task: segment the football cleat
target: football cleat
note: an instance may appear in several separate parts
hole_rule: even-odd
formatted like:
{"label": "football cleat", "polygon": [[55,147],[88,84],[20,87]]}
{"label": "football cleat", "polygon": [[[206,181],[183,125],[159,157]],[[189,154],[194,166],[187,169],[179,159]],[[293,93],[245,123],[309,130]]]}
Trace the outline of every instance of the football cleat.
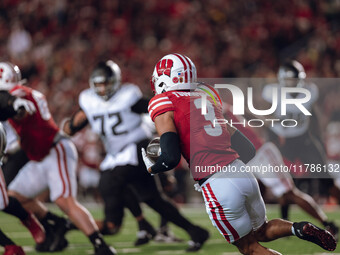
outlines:
{"label": "football cleat", "polygon": [[153,227],[147,220],[143,219],[143,220],[139,222],[139,226],[140,230],[137,233],[137,239],[134,244],[136,246],[142,245],[147,243],[155,237],[157,233]]}
{"label": "football cleat", "polygon": [[309,222],[301,222],[297,223],[294,223],[293,226],[295,233],[295,235],[301,239],[309,241],[314,243],[318,245],[324,249],[330,251],[334,251],[336,248],[336,241],[332,234],[326,230],[321,229]]}
{"label": "football cleat", "polygon": [[61,218],[56,221],[52,220],[45,224],[44,223],[44,227],[46,232],[46,237],[44,242],[36,245],[35,249],[39,252],[50,252],[61,251],[67,247],[68,246],[68,242],[65,238],[65,234],[67,230],[66,224],[66,220],[65,219],[60,217]]}
{"label": "football cleat", "polygon": [[209,236],[210,236],[208,231],[200,227],[196,226],[194,228],[189,231],[189,233],[192,239],[188,243],[189,247],[185,250],[188,252],[195,252],[201,249],[204,243],[208,240]]}
{"label": "football cleat", "polygon": [[105,246],[107,245],[103,246],[99,248],[95,251],[95,255],[114,255],[118,253],[116,251],[113,247],[109,246]]}
{"label": "football cleat", "polygon": [[3,255],[25,255],[25,253],[22,248],[22,247],[14,245],[6,245],[5,248],[5,250]]}
{"label": "football cleat", "polygon": [[154,237],[154,241],[157,242],[172,243],[176,243],[183,242],[183,240],[179,238],[176,237],[170,230],[168,226],[163,226],[157,231],[157,235]]}
{"label": "football cleat", "polygon": [[102,235],[113,235],[117,234],[120,230],[121,226],[119,224],[119,226],[111,222],[104,221],[100,220],[95,220],[96,224],[97,225],[99,230]]}
{"label": "football cleat", "polygon": [[152,240],[154,236],[145,230],[141,230],[137,232],[137,239],[134,244],[135,246],[139,246],[147,243],[151,240]]}
{"label": "football cleat", "polygon": [[330,232],[334,237],[338,242],[338,236],[339,228],[333,223],[335,222],[326,222],[324,225],[326,230]]}
{"label": "football cleat", "polygon": [[45,230],[43,227],[34,215],[35,214],[30,213],[27,219],[23,220],[22,223],[30,232],[35,241],[35,242],[39,244],[44,242],[46,236],[45,235]]}

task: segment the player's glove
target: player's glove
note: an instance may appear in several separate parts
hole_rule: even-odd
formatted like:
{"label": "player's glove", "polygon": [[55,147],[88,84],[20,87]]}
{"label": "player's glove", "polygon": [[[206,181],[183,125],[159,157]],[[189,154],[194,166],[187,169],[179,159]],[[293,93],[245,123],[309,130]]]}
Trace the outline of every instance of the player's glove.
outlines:
{"label": "player's glove", "polygon": [[197,183],[194,184],[195,191],[200,192],[202,192],[201,186]]}
{"label": "player's glove", "polygon": [[31,115],[32,114],[36,111],[35,105],[30,101],[25,99],[19,98],[17,98],[13,103],[13,107],[15,111],[17,111],[21,108],[24,108],[27,113]]}
{"label": "player's glove", "polygon": [[154,165],[154,161],[149,158],[146,154],[146,152],[144,148],[141,148],[141,151],[144,163],[146,167],[148,172],[152,175],[154,175],[149,171],[151,171],[151,167]]}

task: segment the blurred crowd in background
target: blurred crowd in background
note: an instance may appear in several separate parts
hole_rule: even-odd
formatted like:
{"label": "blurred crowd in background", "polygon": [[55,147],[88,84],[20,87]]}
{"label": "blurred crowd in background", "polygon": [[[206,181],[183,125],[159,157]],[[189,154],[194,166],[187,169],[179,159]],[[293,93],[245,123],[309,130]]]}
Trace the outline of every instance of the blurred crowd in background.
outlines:
{"label": "blurred crowd in background", "polygon": [[[79,1],[55,0],[1,0],[0,5],[0,60],[13,62],[19,66],[29,85],[45,94],[48,99],[50,109],[58,123],[66,116],[70,116],[78,108],[77,101],[79,92],[88,86],[89,74],[96,63],[101,60],[111,59],[117,62],[122,70],[123,80],[138,84],[147,97],[152,97],[149,82],[155,63],[164,55],[171,52],[178,52],[189,56],[196,65],[199,77],[275,77],[280,63],[287,58],[295,58],[304,65],[308,77],[340,77],[340,0],[285,0],[277,1],[255,0],[214,0],[210,1],[196,0],[189,1],[125,0],[85,0]],[[327,124],[330,120],[340,121],[340,86],[331,86],[323,87],[319,84],[320,92],[319,104],[324,114],[322,124]]]}

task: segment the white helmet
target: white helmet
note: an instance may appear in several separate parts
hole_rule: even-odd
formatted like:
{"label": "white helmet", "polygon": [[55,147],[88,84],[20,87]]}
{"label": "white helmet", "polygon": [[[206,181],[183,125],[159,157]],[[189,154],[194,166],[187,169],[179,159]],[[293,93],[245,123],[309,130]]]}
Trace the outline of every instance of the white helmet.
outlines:
{"label": "white helmet", "polygon": [[197,75],[196,68],[193,62],[187,57],[183,55],[174,53],[164,56],[155,66],[151,81],[151,89],[155,94],[159,94],[167,91],[176,90],[184,90],[195,89],[197,85]]}
{"label": "white helmet", "polygon": [[0,62],[0,89],[3,90],[9,90],[11,89],[21,81],[21,73],[19,67],[11,63],[7,62]]}

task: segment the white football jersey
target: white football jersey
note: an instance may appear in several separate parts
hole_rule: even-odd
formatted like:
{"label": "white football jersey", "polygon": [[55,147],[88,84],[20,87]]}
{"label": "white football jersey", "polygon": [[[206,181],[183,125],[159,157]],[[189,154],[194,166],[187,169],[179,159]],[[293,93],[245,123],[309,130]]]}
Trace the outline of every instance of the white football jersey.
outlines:
{"label": "white football jersey", "polygon": [[127,164],[138,165],[138,158],[136,144],[137,143],[152,136],[152,131],[145,126],[141,114],[134,113],[131,108],[136,102],[142,98],[142,94],[138,86],[131,84],[123,84],[110,99],[106,101],[95,93],[93,89],[87,89],[81,92],[79,99],[79,105],[86,115],[92,130],[100,136],[106,150],[107,155],[100,167],[103,170],[111,169],[118,165],[125,165]]}
{"label": "white football jersey", "polygon": [[[273,132],[278,135],[287,138],[291,138],[300,136],[308,131],[311,116],[307,116],[299,109],[294,105],[288,104],[286,108],[286,115],[281,115],[281,106],[280,97],[281,99],[280,89],[278,89],[278,105],[276,110],[273,115],[273,118],[282,120],[287,119],[293,119],[297,121],[297,126],[293,127],[285,127],[278,122],[274,122]],[[303,104],[308,111],[312,113],[312,109],[314,104],[318,98],[318,89],[316,85],[312,83],[311,84],[307,84],[302,88],[308,89],[311,93],[311,99],[307,102]],[[264,87],[262,92],[262,96],[265,101],[272,103],[272,98],[273,94],[272,89],[275,87],[280,88],[280,85],[276,84],[269,84]],[[287,94],[287,99],[298,98],[305,96],[300,93],[295,98],[292,94]],[[292,125],[295,123],[287,122],[287,124]]]}

